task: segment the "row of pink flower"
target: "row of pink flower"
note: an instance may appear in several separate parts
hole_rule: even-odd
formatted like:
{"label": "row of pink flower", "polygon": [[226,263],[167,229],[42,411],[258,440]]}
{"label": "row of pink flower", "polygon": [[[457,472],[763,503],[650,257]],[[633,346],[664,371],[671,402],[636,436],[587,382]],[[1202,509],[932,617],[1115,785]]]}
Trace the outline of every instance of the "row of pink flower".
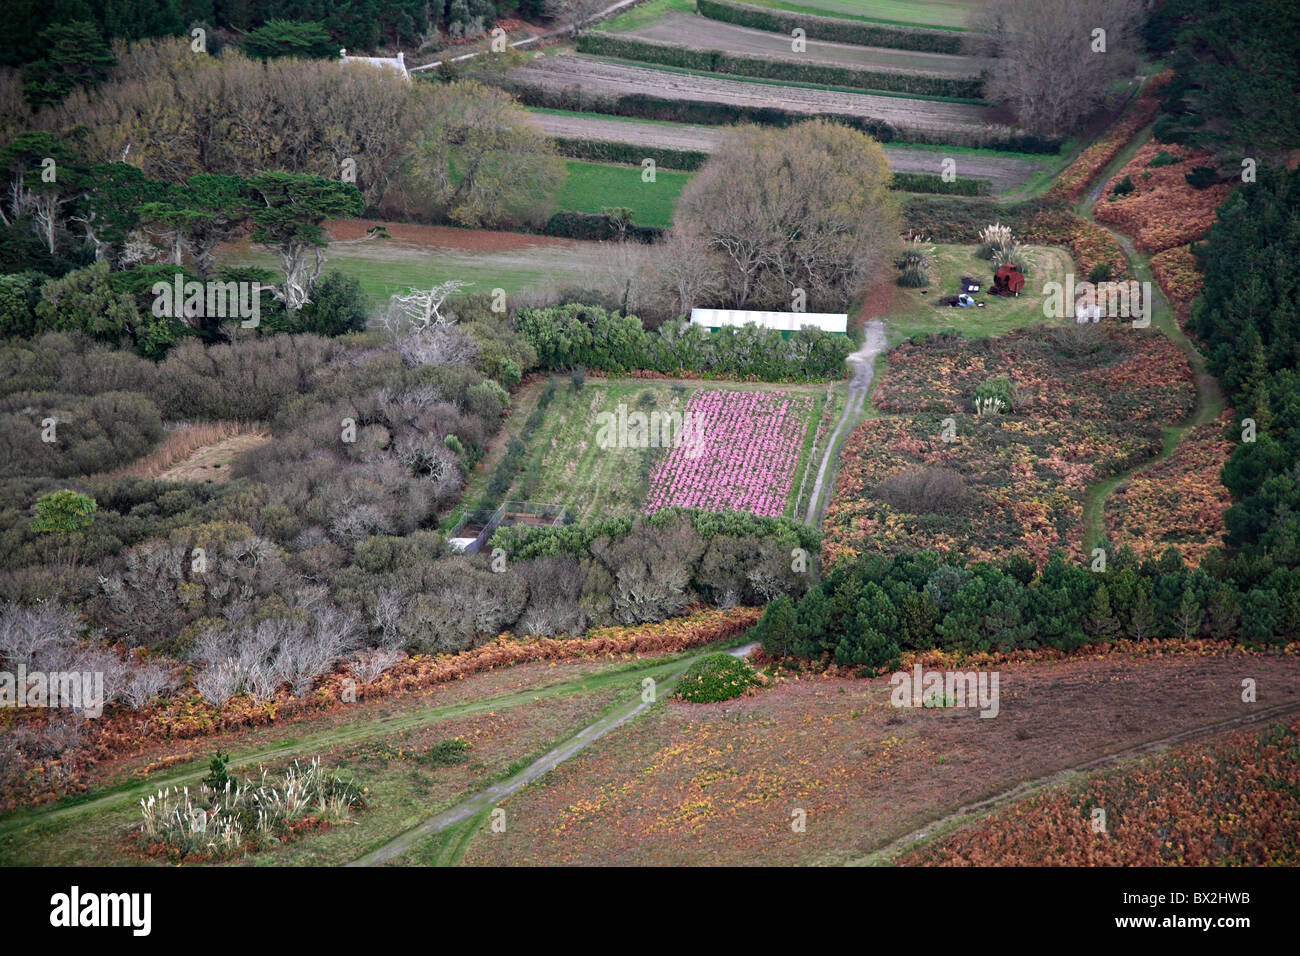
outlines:
{"label": "row of pink flower", "polygon": [[685,507],[717,512],[738,511],[773,517],[784,514],[813,401],[810,396],[781,392],[700,390],[691,395],[684,418],[689,423],[683,442],[667,450],[652,472],[645,510],[648,514],[668,507]]}

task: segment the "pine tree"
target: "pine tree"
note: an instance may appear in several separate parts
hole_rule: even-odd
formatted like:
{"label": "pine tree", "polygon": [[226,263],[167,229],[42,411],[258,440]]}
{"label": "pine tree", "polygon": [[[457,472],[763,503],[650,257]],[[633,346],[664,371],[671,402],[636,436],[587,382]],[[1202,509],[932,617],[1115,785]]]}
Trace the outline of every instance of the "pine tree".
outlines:
{"label": "pine tree", "polygon": [[1086,632],[1095,640],[1108,641],[1115,639],[1120,632],[1120,623],[1112,613],[1107,586],[1103,583],[1096,590],[1084,623]]}
{"label": "pine tree", "polygon": [[1198,632],[1204,615],[1203,609],[1192,588],[1189,586],[1184,588],[1177,612],[1177,622],[1182,639],[1187,639]]}
{"label": "pine tree", "polygon": [[1128,631],[1130,637],[1136,640],[1142,640],[1151,636],[1156,624],[1155,612],[1150,595],[1150,586],[1144,581],[1139,583],[1135,591]]}

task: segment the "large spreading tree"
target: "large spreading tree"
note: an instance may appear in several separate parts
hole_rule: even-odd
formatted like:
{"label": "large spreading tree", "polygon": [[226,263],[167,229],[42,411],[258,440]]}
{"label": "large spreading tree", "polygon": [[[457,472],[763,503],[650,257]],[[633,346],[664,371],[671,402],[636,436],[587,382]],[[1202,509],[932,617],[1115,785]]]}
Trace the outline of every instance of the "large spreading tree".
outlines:
{"label": "large spreading tree", "polygon": [[741,127],[728,137],[682,194],[675,222],[683,240],[665,251],[704,257],[713,272],[713,282],[696,282],[697,287],[714,289],[709,304],[731,308],[821,311],[845,311],[893,253],[899,237],[898,205],[889,190],[891,175],[881,145],[863,133],[826,120],[815,120],[790,128]]}

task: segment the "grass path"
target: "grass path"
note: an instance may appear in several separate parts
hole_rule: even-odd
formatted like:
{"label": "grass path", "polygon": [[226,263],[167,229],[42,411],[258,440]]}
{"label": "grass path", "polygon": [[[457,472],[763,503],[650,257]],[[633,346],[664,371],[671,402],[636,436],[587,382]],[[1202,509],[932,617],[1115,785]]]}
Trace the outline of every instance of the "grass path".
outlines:
{"label": "grass path", "polygon": [[[1192,371],[1197,390],[1197,404],[1190,417],[1180,424],[1164,427],[1162,448],[1155,457],[1129,470],[1110,477],[1090,488],[1085,496],[1083,508],[1084,550],[1088,553],[1106,540],[1105,521],[1105,504],[1112,491],[1121,482],[1169,457],[1185,434],[1194,427],[1215,421],[1225,408],[1225,400],[1216,380],[1208,372],[1204,356],[1179,325],[1167,300],[1156,282],[1147,257],[1138,251],[1129,237],[1101,223],[1097,223],[1114,237],[1123,251],[1134,278],[1151,289],[1151,320],[1184,354]],[[1106,184],[1132,157],[1151,135],[1151,126],[1136,135],[1103,170],[1075,211],[1096,224],[1093,209]]]}
{"label": "grass path", "polygon": [[[471,701],[416,710],[393,717],[381,718],[315,731],[307,727],[302,735],[270,745],[232,753],[229,766],[234,769],[309,755],[324,748],[360,743],[456,718],[532,703],[538,700],[584,693],[624,682],[636,686],[646,676],[658,679],[676,672],[682,661],[691,659],[707,651],[697,649],[679,654],[639,661],[604,672]],[[203,757],[140,781],[106,788],[85,796],[49,805],[16,811],[0,819],[0,855],[3,851],[3,839],[28,827],[121,807],[164,788],[196,784],[208,769]]]}

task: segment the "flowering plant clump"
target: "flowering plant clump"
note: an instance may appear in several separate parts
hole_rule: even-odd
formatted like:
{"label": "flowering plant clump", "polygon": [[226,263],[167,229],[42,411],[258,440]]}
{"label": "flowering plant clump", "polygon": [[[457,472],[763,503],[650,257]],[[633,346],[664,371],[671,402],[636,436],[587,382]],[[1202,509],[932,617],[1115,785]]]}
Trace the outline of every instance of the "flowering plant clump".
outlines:
{"label": "flowering plant clump", "polygon": [[303,830],[350,820],[353,808],[365,805],[362,792],[354,785],[322,770],[317,757],[304,767],[296,762],[279,775],[270,775],[264,768],[257,783],[226,778],[219,788],[205,781],[193,792],[187,787],[165,789],[140,801],[142,820],[139,830],[139,842],[146,854],[165,857],[174,862],[221,859],[284,842]]}
{"label": "flowering plant clump", "polygon": [[812,396],[774,391],[696,391],[687,406],[686,416],[692,424],[691,434],[662,458],[651,475],[645,510],[648,514],[670,507],[685,507],[717,512],[743,512],[773,518],[784,514],[813,402]]}

